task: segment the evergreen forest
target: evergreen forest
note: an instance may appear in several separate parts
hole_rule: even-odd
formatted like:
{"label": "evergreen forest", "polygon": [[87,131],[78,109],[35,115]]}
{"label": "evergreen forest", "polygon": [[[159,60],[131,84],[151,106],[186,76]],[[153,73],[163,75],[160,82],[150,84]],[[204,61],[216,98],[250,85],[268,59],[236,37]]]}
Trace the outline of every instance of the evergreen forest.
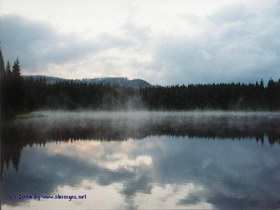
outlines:
{"label": "evergreen forest", "polygon": [[280,111],[280,78],[277,82],[271,79],[265,85],[263,80],[258,81],[253,84],[235,83],[205,84],[174,85],[170,86],[156,86],[141,88],[132,88],[115,85],[108,85],[78,82],[65,80],[50,84],[43,77],[38,79],[28,78],[22,78],[20,62],[18,59],[11,64],[9,62],[5,63],[2,53],[0,50],[1,84],[1,118],[10,118],[19,113],[25,113],[41,109],[52,109],[75,110],[79,109],[102,110],[201,110],[255,110]]}

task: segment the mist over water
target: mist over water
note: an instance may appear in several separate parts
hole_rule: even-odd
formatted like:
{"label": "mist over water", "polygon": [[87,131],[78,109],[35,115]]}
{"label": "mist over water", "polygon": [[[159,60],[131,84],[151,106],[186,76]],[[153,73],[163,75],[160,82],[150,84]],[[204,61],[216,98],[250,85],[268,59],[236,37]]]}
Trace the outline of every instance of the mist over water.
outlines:
{"label": "mist over water", "polygon": [[55,140],[99,139],[108,140],[125,140],[129,138],[141,138],[153,135],[163,135],[214,138],[232,138],[253,137],[257,140],[262,140],[266,137],[273,143],[279,140],[280,133],[279,129],[280,121],[280,112],[233,112],[213,111],[165,112],[137,111],[119,112],[103,112],[81,111],[77,112],[61,111],[41,111],[39,112],[34,112],[29,115],[20,116],[13,125],[11,130],[15,131],[19,129],[20,136],[36,141],[41,140],[45,141],[50,139]]}
{"label": "mist over water", "polygon": [[[3,191],[1,198],[4,209],[24,209],[33,208],[40,209],[47,205],[70,209],[76,209],[81,207],[102,209],[144,209],[151,208],[194,209],[209,208],[216,209],[233,208],[238,209],[243,208],[274,209],[280,208],[280,146],[280,112],[227,112],[219,111],[159,112],[133,111],[126,112],[56,111],[39,111],[26,115],[21,115],[11,124],[3,125],[1,155],[1,172]],[[29,200],[8,200],[8,194],[25,194],[87,194],[87,200],[66,201],[62,200],[47,200],[43,201]]]}

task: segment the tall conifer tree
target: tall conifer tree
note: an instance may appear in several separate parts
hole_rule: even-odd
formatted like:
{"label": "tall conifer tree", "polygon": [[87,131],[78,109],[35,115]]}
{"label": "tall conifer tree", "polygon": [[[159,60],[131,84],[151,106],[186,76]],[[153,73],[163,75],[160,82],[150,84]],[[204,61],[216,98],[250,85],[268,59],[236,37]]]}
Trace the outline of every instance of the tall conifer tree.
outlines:
{"label": "tall conifer tree", "polygon": [[15,78],[16,79],[20,79],[21,78],[21,74],[20,70],[21,72],[20,65],[18,58],[14,63],[13,67],[12,68],[12,73]]}
{"label": "tall conifer tree", "polygon": [[3,57],[1,48],[0,51],[0,75],[1,81],[3,77],[4,79],[5,73],[5,66]]}

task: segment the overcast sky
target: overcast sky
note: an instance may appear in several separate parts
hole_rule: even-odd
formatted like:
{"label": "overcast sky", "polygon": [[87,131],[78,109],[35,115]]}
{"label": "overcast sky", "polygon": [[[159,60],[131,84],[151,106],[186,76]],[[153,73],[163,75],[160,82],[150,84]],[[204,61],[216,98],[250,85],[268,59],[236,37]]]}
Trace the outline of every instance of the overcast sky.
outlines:
{"label": "overcast sky", "polygon": [[115,77],[142,78],[152,83],[161,85],[178,84],[224,82],[254,82],[262,78],[266,80],[270,78],[280,79],[280,0],[274,0],[111,0],[1,0],[0,7],[0,41],[5,60],[13,61],[19,57],[24,74],[41,74],[69,78]]}

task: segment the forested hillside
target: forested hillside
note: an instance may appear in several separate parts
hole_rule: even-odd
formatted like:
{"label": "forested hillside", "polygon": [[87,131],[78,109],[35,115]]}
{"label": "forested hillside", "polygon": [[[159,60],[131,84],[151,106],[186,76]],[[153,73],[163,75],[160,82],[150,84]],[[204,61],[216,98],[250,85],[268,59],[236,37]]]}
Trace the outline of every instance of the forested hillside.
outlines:
{"label": "forested hillside", "polygon": [[78,109],[109,110],[138,110],[142,109],[151,110],[186,110],[199,109],[222,110],[280,110],[280,79],[277,81],[269,80],[267,84],[262,81],[251,84],[232,83],[228,84],[206,84],[166,86],[154,86],[136,89],[136,88],[117,85],[90,83],[86,83],[82,81],[60,80],[53,83],[48,83],[45,78],[41,77],[37,78],[29,77],[24,79],[21,74],[20,61],[16,60],[11,67],[9,62],[5,65],[2,54],[0,51],[1,73],[1,117],[11,117],[18,113],[22,113],[40,109],[65,109],[69,110]]}

